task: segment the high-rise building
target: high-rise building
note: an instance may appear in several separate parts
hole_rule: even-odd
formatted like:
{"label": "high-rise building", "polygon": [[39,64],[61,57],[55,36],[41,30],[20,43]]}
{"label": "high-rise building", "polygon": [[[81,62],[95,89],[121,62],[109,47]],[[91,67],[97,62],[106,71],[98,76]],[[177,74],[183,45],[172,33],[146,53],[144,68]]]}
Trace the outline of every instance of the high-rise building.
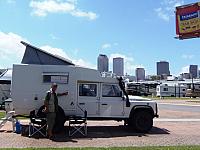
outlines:
{"label": "high-rise building", "polygon": [[169,62],[163,61],[159,61],[161,62],[157,62],[157,75],[170,75],[169,64]]}
{"label": "high-rise building", "polygon": [[190,73],[192,78],[197,78],[198,76],[198,65],[190,65],[189,69],[189,73]]}
{"label": "high-rise building", "polygon": [[136,77],[136,81],[145,80],[145,72],[144,68],[136,68],[135,73]]}
{"label": "high-rise building", "polygon": [[124,59],[120,57],[115,57],[117,58],[113,58],[113,73],[114,73],[118,76],[123,76],[124,74]]}
{"label": "high-rise building", "polygon": [[109,64],[108,57],[107,56],[103,54],[99,54],[97,61],[97,64],[98,68],[97,69],[101,72],[108,72]]}

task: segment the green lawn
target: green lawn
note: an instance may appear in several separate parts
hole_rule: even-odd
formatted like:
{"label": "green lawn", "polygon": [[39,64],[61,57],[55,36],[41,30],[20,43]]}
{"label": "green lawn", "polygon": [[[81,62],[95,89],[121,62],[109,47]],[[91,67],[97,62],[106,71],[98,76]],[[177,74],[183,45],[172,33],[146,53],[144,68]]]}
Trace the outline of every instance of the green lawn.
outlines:
{"label": "green lawn", "polygon": [[[18,150],[199,150],[200,148],[200,146],[172,146],[168,147],[122,147],[100,148],[27,148],[21,149],[21,148]],[[7,150],[13,150],[13,148],[9,148],[11,149],[4,149]]]}
{"label": "green lawn", "polygon": [[[5,117],[5,112],[0,112],[0,119],[4,117]],[[27,119],[27,117],[15,117],[20,120],[21,119]]]}
{"label": "green lawn", "polygon": [[5,116],[5,112],[0,112],[0,119],[4,117]]}

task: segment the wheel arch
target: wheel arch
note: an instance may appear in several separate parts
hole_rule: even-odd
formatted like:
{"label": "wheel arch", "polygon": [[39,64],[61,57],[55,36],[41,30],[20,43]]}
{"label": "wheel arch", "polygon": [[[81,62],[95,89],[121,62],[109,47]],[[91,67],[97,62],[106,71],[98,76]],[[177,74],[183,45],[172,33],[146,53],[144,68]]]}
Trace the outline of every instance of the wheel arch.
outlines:
{"label": "wheel arch", "polygon": [[137,105],[133,107],[130,112],[129,117],[130,118],[132,118],[134,115],[135,114],[140,111],[144,111],[148,112],[152,115],[152,119],[154,115],[154,112],[152,108],[152,107],[144,105]]}

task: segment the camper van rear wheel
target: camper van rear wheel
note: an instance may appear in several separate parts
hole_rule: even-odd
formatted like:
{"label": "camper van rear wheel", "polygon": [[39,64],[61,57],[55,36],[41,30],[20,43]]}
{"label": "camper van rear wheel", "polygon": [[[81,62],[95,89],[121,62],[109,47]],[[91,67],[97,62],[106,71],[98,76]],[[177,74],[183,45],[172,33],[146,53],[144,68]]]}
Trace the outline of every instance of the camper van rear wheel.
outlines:
{"label": "camper van rear wheel", "polygon": [[132,125],[135,129],[136,131],[140,132],[145,133],[151,130],[151,129],[153,125],[153,117],[151,113],[147,111],[139,111],[135,112],[135,113],[131,121],[132,121]]}

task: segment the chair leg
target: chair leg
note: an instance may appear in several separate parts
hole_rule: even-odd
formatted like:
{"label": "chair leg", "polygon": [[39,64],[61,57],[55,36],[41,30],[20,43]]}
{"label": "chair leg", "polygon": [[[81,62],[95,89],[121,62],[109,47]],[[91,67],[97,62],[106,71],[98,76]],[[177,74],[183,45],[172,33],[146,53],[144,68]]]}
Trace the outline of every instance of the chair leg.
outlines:
{"label": "chair leg", "polygon": [[29,138],[31,135],[31,123],[29,123]]}
{"label": "chair leg", "polygon": [[87,121],[85,124],[85,136],[87,136]]}

